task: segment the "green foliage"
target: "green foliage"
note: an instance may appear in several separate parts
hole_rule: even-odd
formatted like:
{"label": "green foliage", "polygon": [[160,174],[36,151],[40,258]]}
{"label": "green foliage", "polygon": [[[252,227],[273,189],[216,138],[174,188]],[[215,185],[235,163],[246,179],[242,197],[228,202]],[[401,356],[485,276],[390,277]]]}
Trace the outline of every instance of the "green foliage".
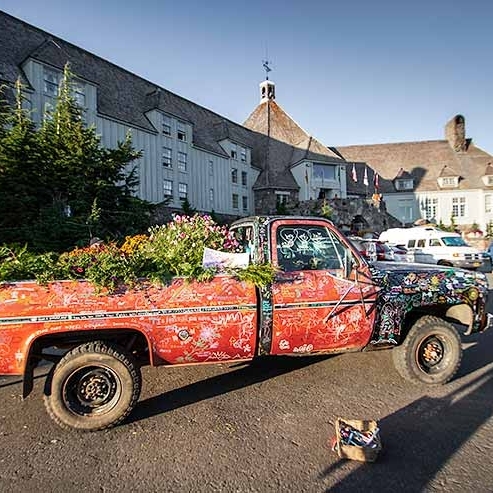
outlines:
{"label": "green foliage", "polygon": [[235,269],[234,274],[239,280],[251,283],[259,287],[265,287],[273,283],[275,276],[277,271],[275,267],[267,263],[262,264],[251,264],[244,269]]}
{"label": "green foliage", "polygon": [[92,235],[118,239],[147,229],[152,206],[132,195],[138,181],[135,168],[130,170],[130,164],[142,154],[133,149],[130,134],[112,150],[103,148],[94,128],[85,126],[83,112],[74,99],[72,75],[67,64],[60,84],[58,97],[52,111],[46,114],[38,129],[33,122],[29,113],[23,109],[23,88],[19,81],[16,86],[16,106],[0,113],[0,234],[3,242],[28,244],[30,249],[37,251],[63,251],[76,245],[86,243]]}
{"label": "green foliage", "polygon": [[203,273],[202,262],[204,247],[225,251],[233,251],[238,245],[233,236],[228,232],[226,227],[217,225],[209,216],[197,214],[191,217],[176,215],[173,221],[163,226],[157,226],[150,229],[150,236],[151,240],[146,246],[145,252],[147,257],[151,258],[154,266],[153,271],[149,274],[153,277],[164,278],[176,275],[195,278]]}
{"label": "green foliage", "polygon": [[192,216],[196,213],[196,209],[193,208],[190,203],[188,199],[188,197],[186,197],[186,198],[182,200],[182,207],[183,213],[187,216]]}
{"label": "green foliage", "polygon": [[491,238],[492,236],[493,238],[493,221],[490,220],[487,225],[486,230],[487,236]]}
{"label": "green foliage", "polygon": [[29,251],[26,246],[13,245],[12,247],[0,246],[0,280],[6,280],[31,279],[35,278],[42,283],[52,279],[55,273],[61,273],[57,267],[57,263],[58,255],[53,253],[37,254]]}
{"label": "green foliage", "polygon": [[281,215],[288,215],[288,210],[285,202],[277,202],[276,205],[276,214]]}
{"label": "green foliage", "polygon": [[328,203],[326,199],[324,199],[322,205],[320,213],[322,217],[329,219],[332,217],[333,211],[333,210]]}
{"label": "green foliage", "polygon": [[[79,248],[60,254],[33,254],[24,247],[13,249],[0,247],[0,282],[34,278],[43,283],[57,279],[85,279],[91,282],[98,288],[105,288],[112,292],[134,286],[141,277],[157,282],[165,282],[175,276],[179,276],[202,281],[210,280],[218,272],[214,268],[202,268],[202,258],[205,247],[228,252],[236,252],[239,246],[232,233],[226,228],[218,225],[208,216],[196,215],[192,217],[184,216],[177,216],[167,225],[150,228],[149,235],[142,235],[127,236],[124,242],[119,246],[115,243],[97,244],[87,247]],[[269,263],[260,265],[250,265],[244,269],[229,269],[228,272],[240,280],[262,286],[272,283],[276,271]]]}

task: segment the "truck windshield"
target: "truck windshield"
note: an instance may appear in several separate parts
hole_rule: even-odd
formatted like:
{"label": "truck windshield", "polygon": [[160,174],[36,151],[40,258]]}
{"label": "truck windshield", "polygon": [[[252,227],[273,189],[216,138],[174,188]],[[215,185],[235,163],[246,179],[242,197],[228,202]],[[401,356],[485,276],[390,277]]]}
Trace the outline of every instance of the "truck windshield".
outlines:
{"label": "truck windshield", "polygon": [[283,225],[278,228],[276,236],[278,264],[283,271],[308,270],[343,269],[345,256],[347,256],[345,252],[347,248],[333,232],[326,228],[321,226],[305,225]]}
{"label": "truck windshield", "polygon": [[441,238],[443,242],[446,246],[468,246],[465,242],[461,237],[449,236],[451,237],[443,237]]}

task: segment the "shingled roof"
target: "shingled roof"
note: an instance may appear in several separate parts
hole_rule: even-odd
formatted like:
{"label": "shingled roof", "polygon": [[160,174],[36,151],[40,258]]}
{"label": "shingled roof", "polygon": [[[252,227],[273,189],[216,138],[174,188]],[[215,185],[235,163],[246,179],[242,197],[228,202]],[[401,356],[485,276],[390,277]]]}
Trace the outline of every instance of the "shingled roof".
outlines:
{"label": "shingled roof", "polygon": [[31,58],[61,70],[69,61],[73,73],[78,77],[97,86],[97,107],[98,113],[153,133],[157,132],[145,115],[147,111],[159,109],[193,125],[193,144],[204,149],[220,155],[228,156],[218,142],[218,125],[224,124],[233,140],[248,147],[254,147],[264,138],[242,126],[138,76],[116,65],[42,30],[0,11],[0,81],[13,85],[19,76],[25,85],[29,85],[28,80],[22,70],[22,65],[27,59]]}
{"label": "shingled roof", "polygon": [[[351,165],[347,166],[348,182],[348,193],[364,194],[365,190],[361,183],[364,162],[379,175],[379,190],[383,193],[395,193],[394,180],[399,177],[399,173],[407,172],[414,181],[414,191],[422,192],[440,190],[437,178],[445,176],[459,176],[459,182],[458,189],[489,189],[493,188],[484,184],[482,177],[490,173],[493,169],[488,167],[493,161],[493,157],[489,154],[473,144],[471,139],[463,139],[463,145],[458,145],[456,141],[444,140],[435,140],[416,142],[364,145],[342,146],[337,148],[347,161],[359,163],[358,182],[354,183],[351,179]],[[447,123],[446,129],[450,129],[450,123],[458,122],[464,128],[464,119],[460,114]]]}
{"label": "shingled roof", "polygon": [[244,123],[247,128],[265,135],[267,139],[263,144],[259,158],[263,171],[258,178],[254,188],[274,187],[279,188],[300,189],[290,171],[291,167],[303,160],[308,160],[326,163],[345,163],[337,154],[310,135],[297,124],[280,106],[274,99],[268,99],[260,102]]}

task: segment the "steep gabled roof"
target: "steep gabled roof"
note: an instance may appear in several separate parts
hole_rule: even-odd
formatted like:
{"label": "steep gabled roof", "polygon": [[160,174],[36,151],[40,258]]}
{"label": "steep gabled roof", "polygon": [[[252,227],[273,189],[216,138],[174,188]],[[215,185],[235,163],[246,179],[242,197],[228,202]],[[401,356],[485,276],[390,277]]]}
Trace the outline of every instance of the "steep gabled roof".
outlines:
{"label": "steep gabled roof", "polygon": [[307,160],[330,163],[343,163],[340,157],[330,149],[311,136],[296,123],[280,106],[273,98],[260,103],[250,115],[244,123],[245,127],[265,135],[268,141],[264,142],[261,156],[259,156],[261,167],[265,171],[260,175],[254,188],[269,187],[299,189],[290,171],[290,167],[303,160]]}

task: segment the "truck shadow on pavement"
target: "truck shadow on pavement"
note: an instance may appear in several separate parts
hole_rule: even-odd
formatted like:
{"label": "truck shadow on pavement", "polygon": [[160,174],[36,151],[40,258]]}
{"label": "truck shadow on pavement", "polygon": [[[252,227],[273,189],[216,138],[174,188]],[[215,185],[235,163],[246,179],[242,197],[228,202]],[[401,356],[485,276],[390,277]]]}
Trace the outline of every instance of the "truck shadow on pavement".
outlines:
{"label": "truck shadow on pavement", "polygon": [[236,390],[250,386],[290,372],[298,370],[333,357],[333,355],[318,355],[316,356],[298,356],[294,357],[286,356],[271,356],[254,360],[250,363],[238,364],[239,368],[229,372],[211,377],[167,392],[144,400],[140,401],[126,422],[129,423],[138,421],[158,415],[195,403]]}
{"label": "truck shadow on pavement", "polygon": [[[429,484],[441,469],[451,458],[493,415],[493,367],[442,398],[423,397],[379,420],[383,449],[376,463],[369,464],[363,463],[355,470],[327,490],[331,492],[406,491],[426,491]],[[324,471],[319,477],[326,478],[344,466],[345,459],[340,459]],[[439,481],[442,488],[455,490],[459,485],[452,480],[448,485],[446,476]],[[476,361],[473,356],[474,366],[482,367],[492,362],[493,356],[489,355],[488,360]],[[470,355],[466,349],[464,357],[467,366]],[[491,479],[484,478],[487,484]],[[469,373],[476,369],[469,368]]]}

